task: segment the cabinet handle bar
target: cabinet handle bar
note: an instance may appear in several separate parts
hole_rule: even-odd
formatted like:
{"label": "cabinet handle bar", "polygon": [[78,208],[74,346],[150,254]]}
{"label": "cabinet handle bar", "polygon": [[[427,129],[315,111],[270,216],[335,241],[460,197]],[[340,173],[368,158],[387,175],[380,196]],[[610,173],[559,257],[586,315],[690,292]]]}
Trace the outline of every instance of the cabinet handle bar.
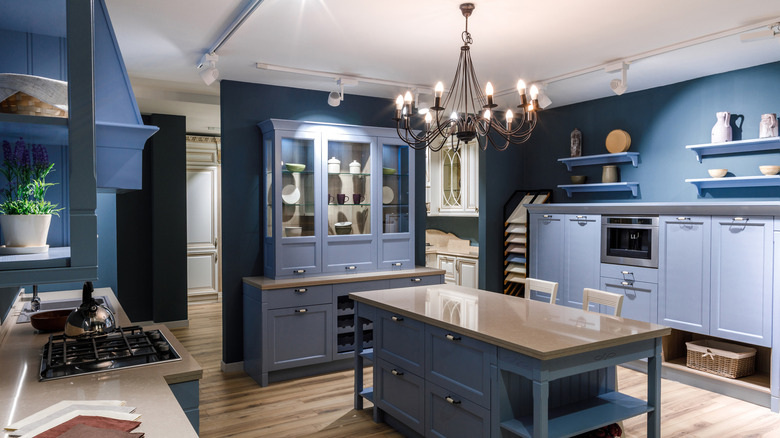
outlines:
{"label": "cabinet handle bar", "polygon": [[453,334],[448,334],[444,336],[451,341],[460,341],[461,339],[461,337],[452,335]]}
{"label": "cabinet handle bar", "polygon": [[396,322],[404,321],[403,320],[403,318],[401,317],[396,316],[392,316],[391,319]]}
{"label": "cabinet handle bar", "polygon": [[445,399],[448,403],[455,405],[459,405],[461,402],[461,401],[453,399],[451,396],[446,396]]}
{"label": "cabinet handle bar", "polygon": [[296,308],[295,313],[306,313],[307,311],[306,307],[301,309],[297,309]]}
{"label": "cabinet handle bar", "polygon": [[297,289],[294,289],[295,292],[299,293],[303,293],[307,292],[308,289],[306,288],[301,288]]}
{"label": "cabinet handle bar", "polygon": [[400,376],[404,375],[404,373],[399,371],[395,369],[392,369],[391,372],[393,375]]}

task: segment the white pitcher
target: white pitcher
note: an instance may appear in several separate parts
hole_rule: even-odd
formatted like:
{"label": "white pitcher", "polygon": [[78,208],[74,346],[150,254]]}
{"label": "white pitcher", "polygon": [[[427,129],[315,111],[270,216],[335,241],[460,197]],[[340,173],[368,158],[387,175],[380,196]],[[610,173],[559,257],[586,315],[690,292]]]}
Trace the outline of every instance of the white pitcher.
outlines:
{"label": "white pitcher", "polygon": [[759,138],[778,137],[778,122],[776,114],[772,113],[767,114],[763,114],[761,117]]}
{"label": "white pitcher", "polygon": [[713,143],[728,142],[732,140],[732,129],[730,125],[730,112],[717,112],[716,115],[717,122],[713,127],[711,133],[711,142]]}

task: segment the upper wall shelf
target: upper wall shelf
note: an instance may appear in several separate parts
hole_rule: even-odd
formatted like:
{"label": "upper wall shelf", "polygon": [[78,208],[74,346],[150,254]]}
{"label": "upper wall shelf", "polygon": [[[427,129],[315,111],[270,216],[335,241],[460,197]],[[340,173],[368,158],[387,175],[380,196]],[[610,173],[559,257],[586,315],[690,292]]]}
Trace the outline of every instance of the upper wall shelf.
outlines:
{"label": "upper wall shelf", "polygon": [[557,159],[558,161],[564,163],[570,172],[574,166],[580,166],[602,164],[610,163],[631,162],[634,167],[638,166],[639,152],[622,152],[620,153],[613,153],[587,156]]}
{"label": "upper wall shelf", "polygon": [[685,182],[694,184],[697,188],[700,197],[703,189],[720,188],[734,188],[757,187],[763,187],[780,186],[780,175],[763,175],[761,176],[727,177],[719,178],[710,178],[686,179]]}
{"label": "upper wall shelf", "polygon": [[764,138],[734,141],[728,142],[691,145],[687,145],[686,149],[692,150],[696,155],[697,161],[701,163],[703,156],[748,152],[771,150],[780,150],[780,137],[770,137]]}
{"label": "upper wall shelf", "polygon": [[581,192],[604,192],[627,191],[631,191],[633,196],[637,196],[638,192],[638,182],[617,182],[615,183],[604,183],[582,184],[558,185],[558,188],[566,190],[568,196],[571,197],[572,193]]}

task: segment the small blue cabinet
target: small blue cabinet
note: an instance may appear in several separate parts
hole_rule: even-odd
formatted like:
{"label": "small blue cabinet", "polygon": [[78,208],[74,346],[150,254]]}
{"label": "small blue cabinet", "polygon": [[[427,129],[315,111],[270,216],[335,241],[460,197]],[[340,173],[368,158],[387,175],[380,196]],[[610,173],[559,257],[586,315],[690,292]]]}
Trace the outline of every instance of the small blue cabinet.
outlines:
{"label": "small blue cabinet", "polygon": [[[529,237],[530,243],[529,267],[530,271],[529,277],[550,281],[559,282],[559,291],[564,278],[564,264],[560,262],[563,258],[564,252],[564,214],[530,214],[530,233]],[[561,301],[559,296],[557,303]]]}
{"label": "small blue cabinet", "polygon": [[711,216],[676,216],[668,215],[660,217],[659,234],[659,268],[658,323],[678,329],[708,335],[710,328],[710,292]]}
{"label": "small blue cabinet", "polygon": [[601,220],[600,215],[576,215],[566,214],[564,221],[565,227],[563,264],[564,268],[563,281],[558,290],[563,304],[570,307],[581,308],[582,304],[583,289],[587,287],[594,288],[599,282],[599,268],[600,264],[599,257],[595,256],[600,250]]}

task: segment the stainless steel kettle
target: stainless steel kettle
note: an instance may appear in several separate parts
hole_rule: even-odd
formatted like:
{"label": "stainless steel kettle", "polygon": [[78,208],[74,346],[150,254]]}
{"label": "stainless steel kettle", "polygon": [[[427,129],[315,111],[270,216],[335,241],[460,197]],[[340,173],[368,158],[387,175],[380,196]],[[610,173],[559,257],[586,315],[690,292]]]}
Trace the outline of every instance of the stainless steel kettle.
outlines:
{"label": "stainless steel kettle", "polygon": [[92,335],[109,333],[114,331],[116,327],[113,313],[107,308],[99,304],[93,299],[92,295],[94,288],[91,280],[84,283],[82,294],[82,302],[79,308],[73,310],[67,319],[64,332],[66,336],[74,337],[88,335]]}

